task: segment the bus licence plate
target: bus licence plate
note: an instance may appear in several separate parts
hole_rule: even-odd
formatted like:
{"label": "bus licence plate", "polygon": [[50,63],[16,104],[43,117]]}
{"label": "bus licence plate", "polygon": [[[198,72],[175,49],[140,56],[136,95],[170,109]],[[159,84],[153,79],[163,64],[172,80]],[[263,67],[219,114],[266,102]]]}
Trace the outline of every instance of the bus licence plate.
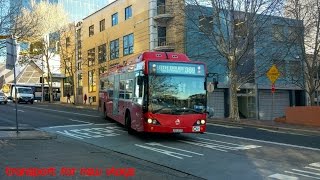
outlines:
{"label": "bus licence plate", "polygon": [[200,130],[200,126],[193,126],[192,130],[194,131],[192,132],[199,132]]}
{"label": "bus licence plate", "polygon": [[183,132],[183,129],[173,129],[174,134],[175,133],[179,133]]}

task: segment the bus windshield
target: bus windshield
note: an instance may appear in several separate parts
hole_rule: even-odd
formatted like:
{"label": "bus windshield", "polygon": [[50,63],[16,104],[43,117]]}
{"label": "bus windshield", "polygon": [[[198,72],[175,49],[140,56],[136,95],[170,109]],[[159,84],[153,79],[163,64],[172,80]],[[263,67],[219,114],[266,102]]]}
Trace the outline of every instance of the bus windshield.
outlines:
{"label": "bus windshield", "polygon": [[32,89],[28,88],[17,88],[17,92],[19,93],[26,94],[32,94],[32,92],[33,94]]}
{"label": "bus windshield", "polygon": [[206,106],[206,92],[204,89],[204,82],[205,78],[202,76],[195,76],[163,75],[149,75],[149,87],[148,110],[153,113],[170,114],[175,114],[179,115],[184,114],[193,114],[204,113]]}

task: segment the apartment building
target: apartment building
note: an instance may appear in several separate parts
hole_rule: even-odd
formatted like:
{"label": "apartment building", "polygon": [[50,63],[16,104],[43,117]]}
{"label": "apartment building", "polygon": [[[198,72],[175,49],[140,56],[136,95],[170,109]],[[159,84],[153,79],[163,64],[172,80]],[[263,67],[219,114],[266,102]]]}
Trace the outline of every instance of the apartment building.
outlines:
{"label": "apartment building", "polygon": [[[92,14],[86,17],[81,21],[75,24],[74,35],[74,58],[75,71],[74,75],[75,101],[78,103],[82,103],[85,93],[92,105],[98,104],[99,80],[100,74],[107,72],[110,67],[126,64],[128,59],[145,51],[169,51],[184,52],[184,44],[179,42],[183,42],[184,35],[176,25],[178,21],[182,22],[180,11],[173,11],[174,7],[178,7],[177,1],[170,1],[160,0],[156,1],[144,0],[118,0],[113,2]],[[65,97],[68,90],[65,89],[70,88],[71,80],[64,79],[63,96],[62,101],[66,101]],[[68,41],[73,42],[71,37],[65,37],[67,38],[60,41]],[[73,49],[72,45],[70,45],[69,49]],[[70,36],[73,36],[71,32]]]}

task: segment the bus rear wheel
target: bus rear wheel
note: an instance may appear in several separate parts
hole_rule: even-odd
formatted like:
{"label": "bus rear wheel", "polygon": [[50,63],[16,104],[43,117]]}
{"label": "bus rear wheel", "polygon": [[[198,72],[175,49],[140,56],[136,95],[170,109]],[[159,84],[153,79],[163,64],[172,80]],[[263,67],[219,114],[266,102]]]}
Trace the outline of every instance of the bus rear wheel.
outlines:
{"label": "bus rear wheel", "polygon": [[125,123],[128,133],[128,134],[133,135],[134,133],[134,131],[131,126],[131,117],[129,112],[127,112],[125,118]]}

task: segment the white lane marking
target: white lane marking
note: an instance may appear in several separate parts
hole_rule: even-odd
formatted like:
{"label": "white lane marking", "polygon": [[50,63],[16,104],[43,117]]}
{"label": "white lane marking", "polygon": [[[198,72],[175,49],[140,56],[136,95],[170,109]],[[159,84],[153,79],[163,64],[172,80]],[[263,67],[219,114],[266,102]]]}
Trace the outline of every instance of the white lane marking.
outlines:
{"label": "white lane marking", "polygon": [[86,116],[91,117],[101,117],[99,116],[86,114],[71,112],[63,111],[50,109],[35,107],[27,106],[23,106],[23,107],[36,109],[50,111],[64,113],[78,115]]}
{"label": "white lane marking", "polygon": [[[26,112],[24,111],[19,109],[16,111],[21,112]],[[17,109],[12,109],[15,110]]]}
{"label": "white lane marking", "polygon": [[298,180],[298,178],[293,176],[283,175],[285,174],[279,174],[277,173],[269,176],[268,177],[281,180]]}
{"label": "white lane marking", "polygon": [[113,136],[117,136],[121,134],[114,133],[114,131],[109,129],[103,128],[84,128],[82,129],[73,129],[69,130],[57,131],[56,132],[63,135],[73,137],[80,139],[83,139],[88,138],[86,139],[93,138],[108,137]]}
{"label": "white lane marking", "polygon": [[216,126],[228,128],[241,129],[243,129],[243,127],[233,126],[223,125],[219,124],[207,123],[205,123],[213,126]]}
{"label": "white lane marking", "polygon": [[58,126],[44,127],[47,128],[58,128],[71,127],[82,126],[91,125],[93,124],[78,124],[74,125],[66,125]]}
{"label": "white lane marking", "polygon": [[76,122],[80,122],[88,124],[92,124],[92,123],[84,121],[72,119],[70,117],[68,120]]}
{"label": "white lane marking", "polygon": [[244,140],[248,140],[258,142],[266,143],[270,144],[279,145],[290,147],[298,148],[303,149],[313,150],[316,151],[320,151],[320,149],[308,147],[296,145],[281,143],[274,142],[261,140],[253,139],[249,138],[239,137],[229,135],[219,134],[215,133],[205,132],[205,134],[210,134],[218,136],[233,138],[238,139]]}
{"label": "white lane marking", "polygon": [[105,128],[111,129],[116,131],[127,132],[126,130],[118,129],[122,127],[107,127]]}
{"label": "white lane marking", "polygon": [[197,145],[202,147],[206,147],[207,148],[216,150],[224,152],[228,152],[228,151],[221,149],[217,146],[211,145],[212,144],[207,144],[200,142],[196,142],[188,141],[180,140],[178,141],[183,142],[188,144]]}
{"label": "white lane marking", "polygon": [[320,169],[311,167],[305,167],[305,168],[314,170],[319,171],[320,171]]}
{"label": "white lane marking", "polygon": [[320,168],[320,162],[315,162],[317,163],[312,163],[308,165],[310,166],[316,167]]}
{"label": "white lane marking", "polygon": [[181,151],[190,153],[202,156],[204,155],[199,153],[194,152],[181,149],[177,148],[175,148],[163,145],[159,143],[151,142],[153,143],[145,143],[152,146],[159,146],[167,148]]}
{"label": "white lane marking", "polygon": [[293,174],[305,177],[313,178],[314,179],[320,179],[319,177],[316,177],[304,174],[294,172],[290,171],[284,171],[287,173]]}
{"label": "white lane marking", "polygon": [[220,143],[232,145],[238,146],[241,144],[238,144],[226,142],[214,140],[209,139],[205,138],[199,138],[198,136],[198,139],[200,139],[208,141],[219,142]]}
{"label": "white lane marking", "polygon": [[183,159],[183,157],[192,157],[192,156],[180,153],[175,152],[162,149],[152,147],[136,144],[134,145],[136,146],[147,149],[157,152],[173,157],[180,159]]}
{"label": "white lane marking", "polygon": [[292,171],[294,171],[304,173],[315,175],[320,176],[320,173],[318,173],[307,171],[296,169],[292,169]]}

